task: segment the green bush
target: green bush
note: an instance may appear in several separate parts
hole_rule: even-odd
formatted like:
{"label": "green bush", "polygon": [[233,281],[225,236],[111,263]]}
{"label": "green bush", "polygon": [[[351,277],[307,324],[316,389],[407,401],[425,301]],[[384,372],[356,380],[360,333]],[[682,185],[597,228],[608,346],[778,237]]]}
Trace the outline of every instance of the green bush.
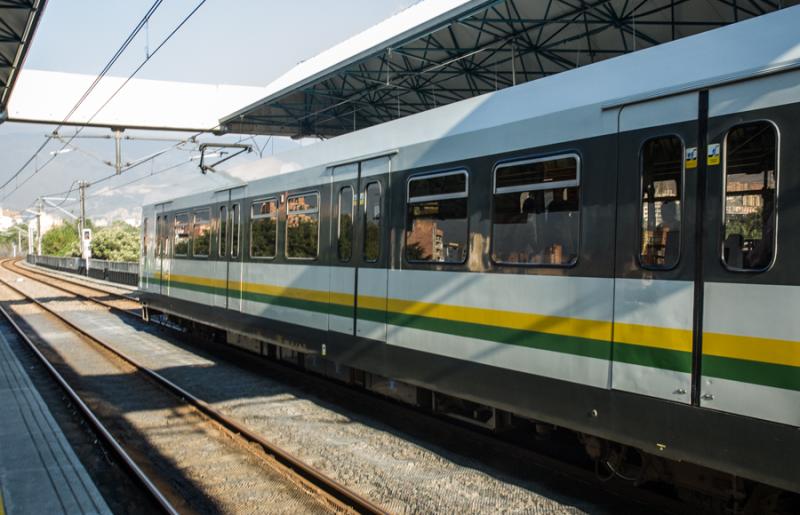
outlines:
{"label": "green bush", "polygon": [[138,262],[140,252],[139,237],[139,229],[124,222],[114,222],[112,225],[95,231],[93,237],[91,245],[92,257],[96,259],[102,259],[112,261],[119,261]]}
{"label": "green bush", "polygon": [[53,227],[45,233],[42,238],[42,252],[44,255],[70,257],[68,256],[76,257],[80,256],[79,246],[78,229],[76,223],[65,222],[61,224]]}

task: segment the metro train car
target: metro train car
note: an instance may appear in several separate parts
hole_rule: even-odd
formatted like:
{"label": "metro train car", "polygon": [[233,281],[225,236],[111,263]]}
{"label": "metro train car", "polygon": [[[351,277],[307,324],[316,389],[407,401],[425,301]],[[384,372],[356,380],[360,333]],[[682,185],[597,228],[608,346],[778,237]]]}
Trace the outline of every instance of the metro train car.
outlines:
{"label": "metro train car", "polygon": [[494,429],[523,420],[575,432],[604,471],[637,470],[642,479],[653,475],[718,496],[736,496],[753,485],[800,492],[800,252],[800,134],[800,8],[789,9],[388,122],[235,168],[231,173],[243,179],[241,186],[182,197],[144,207],[140,289],[144,315],[214,330],[230,344]]}

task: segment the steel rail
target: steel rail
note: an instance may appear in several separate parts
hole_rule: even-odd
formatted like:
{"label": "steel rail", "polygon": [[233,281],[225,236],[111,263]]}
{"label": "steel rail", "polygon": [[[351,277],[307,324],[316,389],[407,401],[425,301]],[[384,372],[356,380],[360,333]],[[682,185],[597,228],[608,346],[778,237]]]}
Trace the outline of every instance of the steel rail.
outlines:
{"label": "steel rail", "polygon": [[[259,446],[283,465],[318,488],[360,513],[385,515],[387,511],[345,486],[330,478],[318,469],[304,462],[287,451],[266,439],[238,421],[220,412],[207,403],[158,373],[117,349],[112,345],[89,333],[37,299],[17,288],[1,277],[0,282],[37,305],[42,309],[53,315],[75,331],[127,362],[132,366],[194,407],[204,414],[230,431]],[[81,298],[80,294],[44,282],[39,279],[31,279],[45,285]],[[1,262],[4,268],[14,273],[7,265],[9,260]],[[105,305],[106,304],[88,296],[88,300]],[[128,311],[114,307],[113,309],[134,315]]]}
{"label": "steel rail", "polygon": [[104,290],[85,284],[69,278],[62,277],[58,277],[54,274],[26,269],[17,265],[18,260],[7,260],[2,262],[2,267],[11,272],[45,284],[49,287],[77,297],[81,299],[99,304],[115,312],[127,315],[135,318],[141,321],[141,316],[136,312],[124,309],[102,300],[59,286],[49,283],[45,283],[40,279],[36,278],[43,276],[50,278],[82,288],[98,292],[104,295],[113,296],[118,300],[138,303],[138,299],[134,299],[129,297]]}
{"label": "steel rail", "polygon": [[[91,279],[98,282],[102,282],[112,288],[124,289],[133,285],[98,280],[84,275],[46,267],[42,265],[27,263],[24,258],[9,258],[8,261],[14,265],[15,271],[25,271],[57,279],[72,284],[115,296],[125,300],[138,301],[138,298],[118,293],[111,292],[98,287],[97,285],[88,284],[84,279]],[[20,266],[19,263],[24,263],[28,266]]]}
{"label": "steel rail", "polygon": [[5,308],[0,305],[0,312],[14,329],[18,335],[28,346],[41,362],[49,373],[67,395],[71,402],[75,404],[90,423],[95,431],[116,454],[142,486],[146,489],[163,511],[172,515],[178,515],[178,512],[149,478],[146,474],[133,460],[77,393],[34,344]]}

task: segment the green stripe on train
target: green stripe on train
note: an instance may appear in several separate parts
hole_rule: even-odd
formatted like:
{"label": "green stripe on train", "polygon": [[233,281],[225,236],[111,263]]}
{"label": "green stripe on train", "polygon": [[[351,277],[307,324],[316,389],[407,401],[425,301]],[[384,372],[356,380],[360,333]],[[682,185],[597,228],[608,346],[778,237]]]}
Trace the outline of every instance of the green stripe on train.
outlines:
{"label": "green stripe on train", "polygon": [[760,362],[708,355],[704,355],[702,359],[702,375],[707,376],[762,385],[790,390],[800,391],[800,367]]}

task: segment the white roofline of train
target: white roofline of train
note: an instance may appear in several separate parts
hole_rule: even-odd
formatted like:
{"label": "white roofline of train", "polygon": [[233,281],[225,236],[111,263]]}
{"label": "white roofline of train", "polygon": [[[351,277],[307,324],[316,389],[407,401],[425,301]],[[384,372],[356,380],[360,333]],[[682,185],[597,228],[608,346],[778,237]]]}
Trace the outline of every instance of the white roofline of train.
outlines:
{"label": "white roofline of train", "polygon": [[[800,43],[796,35],[796,27],[800,26],[800,5],[741,22],[498,91],[485,94],[340,136],[260,160],[232,167],[225,172],[244,182],[258,181],[291,172],[362,160],[369,157],[392,154],[415,145],[560,113],[579,111],[586,114],[584,126],[573,128],[584,137],[607,134],[617,129],[600,113],[610,108],[712,84],[772,70],[779,71],[800,66]],[[542,132],[553,132],[553,128],[544,124]],[[471,157],[471,149],[461,157]],[[759,45],[753,44],[758,37]]]}

